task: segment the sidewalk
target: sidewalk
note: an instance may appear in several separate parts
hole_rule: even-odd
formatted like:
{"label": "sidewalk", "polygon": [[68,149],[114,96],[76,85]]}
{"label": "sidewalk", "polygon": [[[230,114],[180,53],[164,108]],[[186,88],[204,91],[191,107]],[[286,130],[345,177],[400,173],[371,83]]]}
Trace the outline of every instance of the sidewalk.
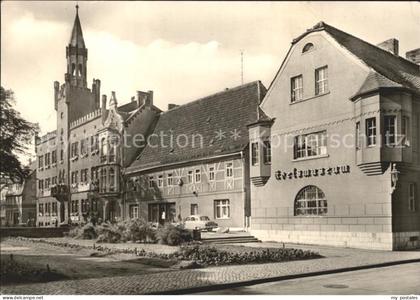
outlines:
{"label": "sidewalk", "polygon": [[[1,294],[125,294],[171,294],[195,292],[248,284],[252,284],[299,277],[328,273],[340,272],[389,264],[409,263],[420,260],[420,251],[394,252],[315,246],[293,245],[288,244],[287,247],[291,247],[315,250],[326,258],[302,261],[249,265],[213,267],[204,269],[173,271],[149,274],[77,280],[71,280],[46,283],[6,286],[1,288]],[[263,247],[282,247],[282,244],[272,243],[250,243],[246,246]]]}

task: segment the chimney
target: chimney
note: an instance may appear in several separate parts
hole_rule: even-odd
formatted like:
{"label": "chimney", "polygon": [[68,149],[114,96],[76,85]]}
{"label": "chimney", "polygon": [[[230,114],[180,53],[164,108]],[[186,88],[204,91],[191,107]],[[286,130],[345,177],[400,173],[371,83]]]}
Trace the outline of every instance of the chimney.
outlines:
{"label": "chimney", "polygon": [[420,65],[420,48],[418,48],[410,51],[406,52],[406,59],[409,60],[418,65]]}
{"label": "chimney", "polygon": [[106,107],[107,97],[106,95],[102,95],[102,102],[101,111],[102,119],[102,123],[105,122],[106,112]]}
{"label": "chimney", "polygon": [[399,42],[397,39],[393,38],[391,38],[379,44],[377,44],[377,46],[397,56],[399,55]]}
{"label": "chimney", "polygon": [[60,82],[56,81],[54,83],[54,105],[56,111],[57,109],[58,104],[59,90],[59,83]]}
{"label": "chimney", "polygon": [[146,92],[138,91],[137,92],[137,97],[138,107],[140,107],[146,102],[147,94]]}
{"label": "chimney", "polygon": [[146,102],[145,103],[146,107],[151,108],[153,107],[153,91],[149,90],[147,93],[148,95],[146,99]]}
{"label": "chimney", "polygon": [[168,104],[168,110],[170,110],[179,106],[180,105],[173,104],[169,103],[171,104]]}

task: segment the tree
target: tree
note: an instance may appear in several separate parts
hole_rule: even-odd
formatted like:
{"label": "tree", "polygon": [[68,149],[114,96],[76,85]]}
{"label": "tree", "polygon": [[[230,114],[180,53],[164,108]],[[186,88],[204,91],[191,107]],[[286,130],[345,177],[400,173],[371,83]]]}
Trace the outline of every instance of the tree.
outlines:
{"label": "tree", "polygon": [[32,140],[35,134],[39,130],[38,125],[27,121],[20,116],[20,113],[13,108],[15,102],[13,90],[7,90],[1,86],[0,97],[0,124],[1,128],[0,137],[0,176],[2,180],[10,180],[15,183],[22,183],[24,178],[29,174],[29,168],[23,167],[17,155],[27,154],[28,146]]}

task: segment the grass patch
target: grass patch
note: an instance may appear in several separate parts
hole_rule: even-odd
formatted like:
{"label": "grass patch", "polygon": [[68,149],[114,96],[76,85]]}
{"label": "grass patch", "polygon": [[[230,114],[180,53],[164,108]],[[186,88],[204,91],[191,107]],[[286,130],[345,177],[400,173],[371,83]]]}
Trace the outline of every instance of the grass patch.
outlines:
{"label": "grass patch", "polygon": [[13,255],[5,257],[1,257],[0,273],[1,275],[1,284],[29,283],[42,282],[46,282],[67,279],[67,276],[64,275],[51,269],[48,264],[43,268],[39,266],[35,266],[26,262],[20,262],[15,259]]}

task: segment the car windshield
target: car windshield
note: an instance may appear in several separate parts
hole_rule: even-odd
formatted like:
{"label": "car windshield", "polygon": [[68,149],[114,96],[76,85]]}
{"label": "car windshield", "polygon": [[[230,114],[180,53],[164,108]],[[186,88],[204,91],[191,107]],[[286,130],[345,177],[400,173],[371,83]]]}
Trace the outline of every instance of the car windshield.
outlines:
{"label": "car windshield", "polygon": [[209,221],[210,220],[209,217],[205,216],[201,216],[200,219],[202,221]]}

